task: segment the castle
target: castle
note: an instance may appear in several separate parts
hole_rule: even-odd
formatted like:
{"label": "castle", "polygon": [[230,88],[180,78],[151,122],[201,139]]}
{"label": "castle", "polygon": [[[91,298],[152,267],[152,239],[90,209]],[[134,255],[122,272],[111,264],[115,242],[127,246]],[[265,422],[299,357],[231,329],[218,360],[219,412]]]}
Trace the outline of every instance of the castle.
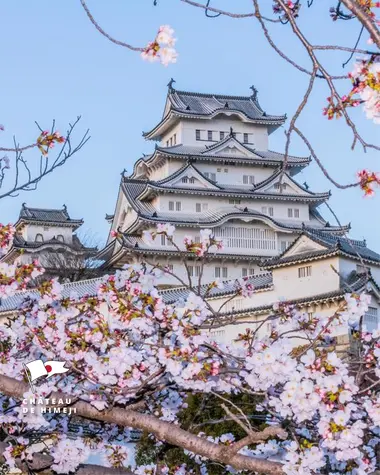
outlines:
{"label": "castle", "polygon": [[[198,281],[201,271],[200,260],[186,250],[183,244],[184,236],[191,236],[198,241],[201,229],[211,229],[215,237],[223,241],[225,247],[208,256],[202,277],[204,283],[219,279],[226,282],[224,290],[215,289],[208,298],[215,309],[228,300],[222,311],[232,325],[214,331],[215,337],[227,342],[234,339],[249,319],[255,326],[272,311],[272,303],[282,299],[297,303],[301,309],[312,315],[334,311],[342,301],[345,293],[366,290],[372,294],[372,304],[364,322],[370,329],[379,326],[380,298],[380,255],[367,248],[365,241],[351,240],[347,236],[351,226],[333,226],[324,219],[317,208],[330,198],[330,192],[312,192],[306,183],[297,183],[297,175],[310,164],[310,158],[287,155],[270,150],[269,138],[286,120],[286,116],[267,113],[259,104],[257,91],[253,86],[251,95],[237,96],[197,93],[175,90],[173,79],[169,84],[163,115],[159,123],[143,136],[156,142],[153,153],[138,159],[130,176],[123,171],[114,213],[106,216],[111,226],[106,246],[96,256],[102,263],[102,272],[111,272],[128,263],[144,262],[167,270],[160,283],[161,292],[166,302],[176,302],[189,291],[180,286],[172,274],[185,278],[184,261],[193,284]],[[153,244],[145,241],[143,231],[155,231],[157,223],[170,223],[176,226],[175,246],[162,235],[157,236]],[[248,277],[256,290],[253,297],[228,299],[234,290],[233,282],[240,277]],[[72,283],[79,292],[94,282]],[[341,336],[347,336],[347,329],[342,329]]]}

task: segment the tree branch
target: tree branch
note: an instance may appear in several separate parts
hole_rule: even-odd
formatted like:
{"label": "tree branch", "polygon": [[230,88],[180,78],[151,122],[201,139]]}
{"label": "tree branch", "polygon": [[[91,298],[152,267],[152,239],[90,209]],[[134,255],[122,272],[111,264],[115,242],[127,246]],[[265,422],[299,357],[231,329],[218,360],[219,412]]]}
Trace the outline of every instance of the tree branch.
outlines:
{"label": "tree branch", "polygon": [[115,44],[129,49],[133,51],[138,51],[143,52],[144,48],[139,47],[135,47],[127,43],[117,40],[104,31],[96,21],[90,11],[87,5],[86,4],[85,0],[80,0],[80,2],[88,17],[91,22],[100,33],[109,40]]}
{"label": "tree branch", "polygon": [[[53,459],[50,455],[46,455],[41,453],[34,453],[32,461],[28,462],[27,464],[20,459],[16,459],[16,464],[19,469],[24,471],[29,469],[29,474],[31,469],[37,471],[42,475],[47,475],[55,473],[51,470],[48,470],[53,463]],[[79,466],[74,475],[133,475],[133,472],[127,469],[119,468],[113,468],[89,464],[84,464]],[[0,442],[0,461],[4,463],[5,459],[2,455],[9,445],[7,442]],[[43,470],[43,472],[39,471]]]}
{"label": "tree branch", "polygon": [[[265,460],[237,454],[227,454],[224,446],[220,446],[207,440],[201,438],[175,425],[157,418],[151,415],[141,413],[125,408],[121,408],[115,407],[106,412],[99,411],[89,403],[82,401],[77,401],[71,407],[76,409],[76,415],[89,419],[95,420],[146,431],[153,434],[160,440],[164,440],[174,445],[190,451],[214,461],[229,465],[238,470],[246,470],[275,475],[279,475],[283,473],[281,464]],[[4,375],[0,375],[0,384],[1,392],[8,396],[18,398],[23,398],[23,394],[30,390],[28,384]],[[66,393],[54,393],[49,397],[58,399],[63,398],[75,400],[75,398]]]}
{"label": "tree branch", "polygon": [[371,36],[371,38],[380,49],[380,32],[372,18],[368,15],[360,5],[354,0],[341,0],[342,2],[358,19]]}

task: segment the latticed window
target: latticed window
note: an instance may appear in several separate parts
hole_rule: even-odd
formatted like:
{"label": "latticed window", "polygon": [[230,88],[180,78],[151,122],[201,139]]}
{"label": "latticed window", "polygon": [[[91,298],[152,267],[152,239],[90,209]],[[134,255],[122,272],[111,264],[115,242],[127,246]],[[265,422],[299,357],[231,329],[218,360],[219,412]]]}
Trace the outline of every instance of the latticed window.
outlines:
{"label": "latticed window", "polygon": [[267,215],[272,216],[274,215],[274,211],[273,207],[262,207],[262,213]]}
{"label": "latticed window", "polygon": [[254,275],[254,268],[242,268],[242,277],[246,277],[249,276]]}
{"label": "latticed window", "polygon": [[201,212],[202,208],[201,203],[196,203],[196,212]]}
{"label": "latticed window", "polygon": [[197,129],[196,132],[196,139],[197,141],[201,140],[201,130]]}
{"label": "latticed window", "polygon": [[173,201],[169,201],[169,209],[170,211],[174,211],[175,205]]}
{"label": "latticed window", "polygon": [[208,140],[211,141],[213,140],[213,131],[208,130]]}
{"label": "latticed window", "polygon": [[294,216],[295,218],[299,218],[300,216],[300,210],[298,209],[294,209]]}
{"label": "latticed window", "polygon": [[207,178],[213,181],[216,181],[216,173],[210,172],[206,172],[205,171],[204,176]]}
{"label": "latticed window", "polygon": [[221,131],[220,132],[220,140],[223,140],[225,137],[225,132]]}
{"label": "latticed window", "polygon": [[289,218],[293,217],[293,209],[292,208],[288,208],[288,217],[291,217]]}
{"label": "latticed window", "polygon": [[223,241],[224,246],[227,248],[235,248],[261,250],[276,250],[276,233],[270,229],[255,228],[239,227],[227,226],[225,227],[215,229],[215,237]]}
{"label": "latticed window", "polygon": [[215,278],[228,278],[228,268],[226,267],[221,267],[217,266],[219,267],[215,267],[215,273],[214,271]]}
{"label": "latticed window", "polygon": [[195,183],[195,179],[196,178],[192,177],[189,179],[189,183],[194,184]]}
{"label": "latticed window", "polygon": [[229,204],[234,204],[232,205],[240,204],[241,202],[241,200],[237,199],[229,199]]}
{"label": "latticed window", "polygon": [[243,175],[243,184],[254,184],[255,182],[255,177],[252,175]]}
{"label": "latticed window", "polygon": [[181,211],[182,207],[182,206],[181,202],[176,202],[176,211]]}
{"label": "latticed window", "polygon": [[376,307],[368,307],[368,311],[365,313],[363,322],[366,327],[367,331],[371,331],[375,330],[379,327],[379,323],[378,310]]}
{"label": "latticed window", "polygon": [[182,181],[181,179],[182,183],[187,183],[188,182],[188,178],[186,177],[182,177]]}
{"label": "latticed window", "polygon": [[306,266],[298,268],[298,274],[299,278],[310,277],[312,273],[312,266]]}

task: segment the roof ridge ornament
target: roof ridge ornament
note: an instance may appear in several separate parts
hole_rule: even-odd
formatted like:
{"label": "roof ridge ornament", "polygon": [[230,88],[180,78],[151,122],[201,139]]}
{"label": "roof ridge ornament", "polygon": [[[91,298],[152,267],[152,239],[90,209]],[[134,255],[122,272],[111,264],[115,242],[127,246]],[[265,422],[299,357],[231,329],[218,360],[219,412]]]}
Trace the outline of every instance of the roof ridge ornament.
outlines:
{"label": "roof ridge ornament", "polygon": [[253,91],[252,92],[251,96],[254,101],[258,100],[257,99],[258,93],[258,89],[253,85],[249,88]]}
{"label": "roof ridge ornament", "polygon": [[173,86],[174,83],[176,83],[175,79],[171,78],[168,84],[167,85],[169,92],[171,92],[175,91],[174,87]]}

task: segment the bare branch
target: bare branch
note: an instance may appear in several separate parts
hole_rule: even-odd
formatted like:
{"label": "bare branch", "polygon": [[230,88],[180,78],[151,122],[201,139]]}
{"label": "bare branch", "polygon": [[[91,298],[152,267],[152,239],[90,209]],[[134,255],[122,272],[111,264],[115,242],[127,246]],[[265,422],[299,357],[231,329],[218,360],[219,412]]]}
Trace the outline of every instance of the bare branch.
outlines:
{"label": "bare branch", "polygon": [[96,21],[90,11],[85,1],[86,0],[80,0],[80,2],[88,17],[91,22],[100,33],[109,40],[115,44],[129,49],[133,51],[137,51],[142,52],[144,51],[144,48],[139,47],[135,47],[127,43],[117,40],[109,35],[108,33],[104,31]]}
{"label": "bare branch", "polygon": [[[199,437],[173,424],[166,422],[148,414],[144,414],[125,408],[114,407],[106,412],[99,411],[89,403],[82,401],[77,401],[71,407],[76,409],[76,414],[88,419],[116,424],[124,427],[128,427],[141,430],[145,430],[154,435],[160,440],[166,441],[175,446],[181,447],[185,449],[214,461],[229,465],[238,470],[247,470],[276,475],[282,474],[282,465],[278,463],[237,454],[230,454],[226,453],[225,446],[221,446]],[[17,398],[23,398],[23,394],[29,390],[28,384],[14,379],[4,375],[0,375],[0,385],[3,394]],[[75,400],[74,395],[72,398],[69,394],[59,393],[54,393],[49,397],[58,399],[63,398]]]}

